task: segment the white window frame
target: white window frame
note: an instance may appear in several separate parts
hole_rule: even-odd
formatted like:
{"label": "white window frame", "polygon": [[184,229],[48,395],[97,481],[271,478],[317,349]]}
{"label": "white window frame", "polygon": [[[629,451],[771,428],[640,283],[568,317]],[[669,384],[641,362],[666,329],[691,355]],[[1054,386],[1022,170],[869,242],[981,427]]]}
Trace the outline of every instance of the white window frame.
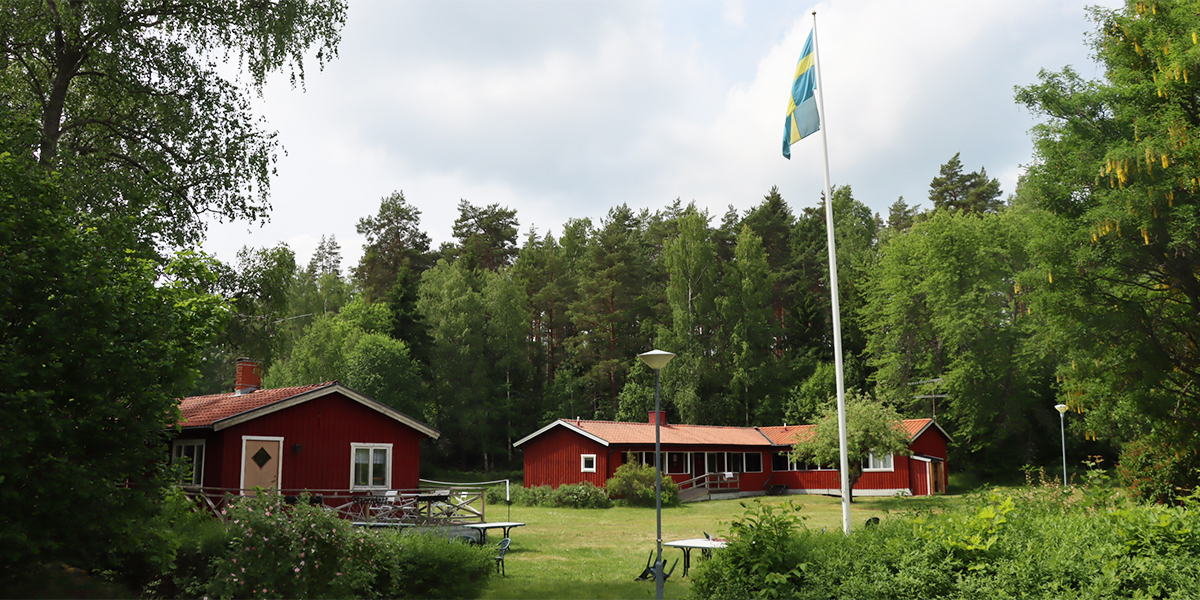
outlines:
{"label": "white window frame", "polygon": [[[764,470],[761,452],[748,452],[744,454],[742,462],[743,468],[745,473],[762,473]],[[758,469],[753,471],[749,470],[747,465],[746,456],[750,455],[756,455],[759,457],[758,464]]]}
{"label": "white window frame", "polygon": [[[349,490],[391,490],[391,483],[393,460],[393,443],[351,443],[350,461]],[[355,480],[355,460],[357,451],[363,449],[368,450],[368,485],[357,484]],[[369,483],[371,479],[370,470],[374,464],[374,456],[376,451],[383,451],[386,457],[385,466],[384,486],[374,485]]]}
{"label": "white window frame", "polygon": [[[580,454],[580,467],[582,473],[597,473],[597,454]],[[591,463],[591,467],[589,469],[588,464],[589,459]]]}
{"label": "white window frame", "polygon": [[[872,451],[864,461],[863,472],[894,472],[894,468],[895,462],[893,454],[889,453],[881,457],[876,456]],[[886,466],[875,466],[880,464],[886,464]]]}
{"label": "white window frame", "polygon": [[172,455],[172,462],[183,457],[182,448],[189,446],[198,446],[200,449],[199,455],[200,461],[193,460],[192,469],[192,475],[189,481],[181,484],[186,487],[203,487],[204,466],[206,454],[206,440],[202,439],[178,439],[173,442]]}
{"label": "white window frame", "polygon": [[[691,453],[679,452],[663,452],[664,456],[664,473],[668,475],[675,474],[690,474],[691,457]],[[671,469],[670,454],[684,455],[684,470],[680,471],[672,471]]]}

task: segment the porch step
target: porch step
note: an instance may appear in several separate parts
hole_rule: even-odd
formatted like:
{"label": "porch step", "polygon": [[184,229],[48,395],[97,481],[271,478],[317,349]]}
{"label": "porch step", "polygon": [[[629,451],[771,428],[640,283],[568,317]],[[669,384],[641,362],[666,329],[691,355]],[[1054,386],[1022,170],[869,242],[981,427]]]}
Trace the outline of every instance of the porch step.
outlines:
{"label": "porch step", "polygon": [[680,490],[679,494],[681,503],[685,503],[708,500],[710,495],[708,488],[690,488],[688,489]]}

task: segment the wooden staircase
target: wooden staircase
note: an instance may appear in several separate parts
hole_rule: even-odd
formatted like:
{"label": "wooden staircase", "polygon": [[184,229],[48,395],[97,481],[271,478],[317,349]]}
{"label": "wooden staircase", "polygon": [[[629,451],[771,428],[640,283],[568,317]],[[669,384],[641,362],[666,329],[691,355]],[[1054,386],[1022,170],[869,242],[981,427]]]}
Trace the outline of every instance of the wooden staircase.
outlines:
{"label": "wooden staircase", "polygon": [[682,503],[694,502],[710,500],[714,493],[735,493],[740,490],[739,475],[735,473],[728,476],[723,473],[708,473],[685,481],[679,484],[680,491],[679,496]]}

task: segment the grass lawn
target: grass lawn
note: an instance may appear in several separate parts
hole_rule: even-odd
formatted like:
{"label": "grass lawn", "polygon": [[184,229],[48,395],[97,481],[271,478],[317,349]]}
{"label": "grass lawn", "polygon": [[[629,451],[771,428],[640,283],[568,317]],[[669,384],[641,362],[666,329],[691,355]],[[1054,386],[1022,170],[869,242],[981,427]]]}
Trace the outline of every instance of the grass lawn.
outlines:
{"label": "grass lawn", "polygon": [[[646,564],[648,554],[655,548],[655,512],[653,508],[563,509],[511,506],[511,520],[506,506],[490,505],[487,510],[489,521],[513,520],[528,524],[512,531],[512,545],[506,558],[507,577],[495,577],[483,597],[492,599],[527,598],[570,598],[585,599],[654,598],[654,581],[633,581]],[[716,536],[728,533],[730,521],[744,514],[740,502],[750,503],[757,499],[694,502],[663,511],[663,541],[703,537],[704,531]],[[816,496],[759,497],[764,504],[779,505],[788,499],[801,506],[809,529],[827,528],[828,532],[841,534],[841,507],[839,498]],[[882,515],[887,511],[904,511],[944,503],[954,497],[881,498],[857,498],[852,506],[852,526],[859,527],[868,518]],[[665,598],[684,598],[691,582],[682,576],[682,561],[665,586]],[[663,548],[668,568],[683,554],[679,549]],[[498,542],[494,532],[488,543]],[[699,552],[693,551],[693,561],[698,560]]]}

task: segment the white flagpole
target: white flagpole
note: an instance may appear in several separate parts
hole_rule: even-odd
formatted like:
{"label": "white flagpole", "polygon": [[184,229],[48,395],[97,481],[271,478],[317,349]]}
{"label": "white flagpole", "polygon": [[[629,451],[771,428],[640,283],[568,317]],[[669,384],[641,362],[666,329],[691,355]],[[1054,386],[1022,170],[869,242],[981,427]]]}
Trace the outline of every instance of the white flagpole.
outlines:
{"label": "white flagpole", "polygon": [[813,11],[813,37],[817,84],[816,88],[819,120],[824,152],[824,174],[826,209],[827,240],[828,248],[834,349],[835,357],[838,420],[843,528],[845,534],[850,534],[850,489],[848,475],[848,452],[842,341],[841,334],[839,297],[834,226],[825,117],[818,36],[816,30],[816,12]]}

